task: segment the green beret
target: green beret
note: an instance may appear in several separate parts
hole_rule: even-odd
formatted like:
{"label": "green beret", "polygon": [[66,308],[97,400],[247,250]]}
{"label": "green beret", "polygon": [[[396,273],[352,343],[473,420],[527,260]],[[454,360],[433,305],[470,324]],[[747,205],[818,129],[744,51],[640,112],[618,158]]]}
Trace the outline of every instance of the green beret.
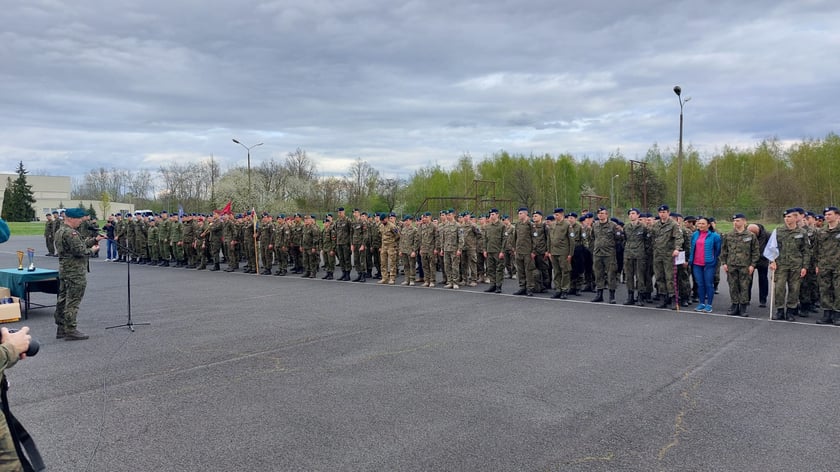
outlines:
{"label": "green beret", "polygon": [[85,216],[86,214],[85,210],[84,210],[80,208],[70,208],[65,211],[65,217],[70,218],[81,218]]}

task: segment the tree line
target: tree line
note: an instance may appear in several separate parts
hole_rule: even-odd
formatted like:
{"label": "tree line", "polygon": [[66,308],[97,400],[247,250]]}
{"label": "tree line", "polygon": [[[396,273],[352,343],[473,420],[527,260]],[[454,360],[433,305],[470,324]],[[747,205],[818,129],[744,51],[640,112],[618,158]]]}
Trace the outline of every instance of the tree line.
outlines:
{"label": "tree line", "polygon": [[[478,161],[464,153],[450,169],[436,164],[416,170],[407,179],[383,178],[378,170],[359,157],[342,176],[320,174],[316,162],[301,148],[286,154],[283,159],[270,158],[252,166],[249,192],[247,167],[238,166],[223,172],[212,158],[196,163],[162,165],[155,171],[94,168],[73,186],[73,198],[130,202],[147,209],[174,211],[180,205],[189,211],[211,211],[233,200],[234,209],[256,208],[274,213],[302,211],[322,214],[339,206],[357,207],[372,211],[421,212],[453,207],[482,213],[495,206],[509,213],[521,206],[549,211],[558,206],[576,210],[615,205],[615,213],[624,213],[630,206],[649,211],[665,201],[673,207],[676,201],[677,152],[653,144],[643,157],[629,159],[618,149],[603,159],[577,158],[569,154],[514,154],[501,150]],[[721,217],[741,211],[751,218],[775,219],[785,207],[800,206],[815,210],[837,202],[834,186],[840,172],[840,136],[832,133],[821,139],[809,139],[786,145],[775,139],[765,139],[748,150],[729,146],[704,159],[691,145],[683,153],[683,213]]]}

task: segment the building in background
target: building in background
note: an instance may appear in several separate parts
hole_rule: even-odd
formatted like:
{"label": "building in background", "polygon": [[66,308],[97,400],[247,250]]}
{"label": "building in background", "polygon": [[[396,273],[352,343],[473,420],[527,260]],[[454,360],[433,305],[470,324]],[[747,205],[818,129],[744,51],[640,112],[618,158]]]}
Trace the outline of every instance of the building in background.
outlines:
{"label": "building in background", "polygon": [[[30,185],[36,201],[33,205],[37,219],[44,220],[44,215],[60,208],[71,208],[78,207],[80,203],[87,209],[92,205],[99,218],[119,212],[133,212],[135,208],[134,204],[119,202],[109,202],[106,209],[104,202],[100,200],[77,200],[71,199],[71,178],[67,176],[45,176],[26,174],[27,185]],[[18,174],[6,174],[0,173],[0,206],[2,206],[3,195],[9,180],[13,181],[18,178]]]}

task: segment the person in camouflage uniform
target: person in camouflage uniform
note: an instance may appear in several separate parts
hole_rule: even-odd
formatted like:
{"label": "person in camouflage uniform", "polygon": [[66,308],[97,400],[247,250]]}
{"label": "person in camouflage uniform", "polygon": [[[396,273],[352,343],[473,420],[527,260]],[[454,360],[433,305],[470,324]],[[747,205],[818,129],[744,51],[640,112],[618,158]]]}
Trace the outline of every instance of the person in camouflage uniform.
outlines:
{"label": "person in camouflage uniform", "polygon": [[410,215],[406,215],[403,220],[403,225],[400,232],[400,236],[398,246],[399,258],[402,264],[405,278],[401,285],[408,285],[413,286],[416,275],[416,269],[417,263],[416,258],[419,245],[419,237],[417,229],[413,223],[413,217]]}
{"label": "person in camouflage uniform", "polygon": [[304,272],[302,277],[307,278],[315,278],[320,266],[320,255],[319,248],[320,246],[321,232],[316,223],[316,215],[308,215],[304,221],[304,225],[302,233],[301,253],[304,260]]}
{"label": "person in camouflage uniform", "polygon": [[481,230],[472,218],[472,216],[469,212],[465,212],[462,221],[462,228],[464,232],[464,251],[461,258],[463,262],[461,266],[461,277],[464,283],[471,287],[477,286],[477,282],[480,280],[478,276],[478,254],[479,248],[483,248],[483,242]]}
{"label": "person in camouflage uniform", "polygon": [[440,227],[440,253],[442,254],[444,262],[444,278],[446,288],[455,289],[460,288],[457,282],[461,279],[460,268],[460,260],[464,245],[464,239],[463,232],[458,224],[455,220],[455,212],[451,210],[446,212],[446,221]]}
{"label": "person in camouflage uniform", "polygon": [[609,289],[609,304],[615,304],[615,292],[617,287],[616,248],[618,241],[622,236],[622,232],[616,223],[610,220],[606,207],[602,207],[598,209],[597,220],[592,223],[592,247],[594,276],[597,290],[596,297],[590,301],[595,302],[604,302],[603,293],[605,289]]}
{"label": "person in camouflage uniform", "polygon": [[820,304],[823,311],[823,316],[816,324],[834,324],[840,320],[840,209],[832,206],[824,209],[823,214],[826,223],[816,234],[813,252],[814,269],[819,281]]}
{"label": "person in camouflage uniform", "polygon": [[289,226],[284,214],[279,214],[275,223],[274,242],[275,257],[278,267],[274,273],[277,276],[284,276],[288,273],[289,253],[289,247],[291,235]]}
{"label": "person in camouflage uniform", "polygon": [[740,213],[733,216],[733,229],[728,233],[724,235],[720,258],[723,271],[727,274],[727,280],[730,291],[731,305],[726,315],[746,316],[750,298],[749,292],[754,271],[760,255],[759,250],[759,243],[757,237],[747,229],[745,215]]}
{"label": "person in camouflage uniform", "polygon": [[508,244],[507,237],[507,232],[505,226],[499,219],[499,213],[498,209],[494,208],[490,210],[489,219],[484,228],[483,235],[484,244],[483,251],[484,258],[487,264],[486,273],[490,280],[491,286],[484,291],[488,293],[501,293],[503,284],[504,274],[505,250]]}
{"label": "person in camouflage uniform", "polygon": [[233,272],[239,269],[239,260],[236,254],[236,248],[239,243],[239,232],[232,214],[226,214],[223,226],[223,236],[224,244],[227,248],[227,257],[228,267],[223,271],[228,272]]}
{"label": "person in camouflage uniform", "polygon": [[223,219],[225,216],[219,213],[214,213],[206,231],[208,231],[210,253],[213,266],[208,270],[213,271],[219,271],[220,269],[221,254],[225,245],[224,242],[224,231],[225,223]]}
{"label": "person in camouflage uniform", "polygon": [[274,249],[273,240],[274,242],[274,231],[275,227],[269,212],[263,212],[258,231],[260,259],[261,261],[261,275],[271,275],[271,268],[273,263]]}
{"label": "person in camouflage uniform", "polygon": [[533,291],[537,293],[542,293],[551,288],[550,265],[550,256],[548,256],[548,243],[547,228],[541,211],[538,210],[534,212],[532,219],[533,233],[532,237],[533,241],[534,265],[534,274],[535,286]]}
{"label": "person in camouflage uniform", "polygon": [[535,269],[534,260],[535,256],[534,249],[534,229],[527,208],[521,207],[518,211],[518,220],[513,229],[511,240],[511,244],[514,249],[514,255],[519,285],[519,290],[513,295],[522,295],[533,296],[533,292],[536,290]]}
{"label": "person in camouflage uniform", "polygon": [[149,263],[156,266],[159,262],[159,229],[156,224],[156,221],[154,217],[150,217],[149,219],[147,231],[147,250],[149,258]]}
{"label": "person in camouflage uniform", "polygon": [[650,235],[648,229],[640,219],[640,210],[633,208],[628,211],[629,221],[625,226],[625,240],[624,267],[628,296],[623,305],[632,305],[645,306],[642,293],[645,289],[645,281],[647,264],[646,247]]}
{"label": "person in camouflage uniform", "polygon": [[774,289],[774,304],[777,310],[772,316],[772,320],[780,320],[795,321],[799,299],[799,292],[801,280],[806,276],[808,267],[810,263],[811,253],[807,233],[803,228],[797,226],[797,209],[791,208],[784,212],[784,225],[775,230],[779,256],[768,266],[775,276]]}
{"label": "person in camouflage uniform", "polygon": [[382,284],[389,284],[394,285],[397,274],[397,250],[399,238],[399,230],[389,216],[383,213],[380,218],[381,223],[379,229],[382,239],[381,255],[382,265],[382,279],[377,283]]}
{"label": "person in camouflage uniform", "polygon": [[338,216],[333,226],[336,233],[336,250],[339,261],[339,266],[343,272],[338,280],[342,280],[349,279],[349,275],[351,270],[351,248],[350,250],[352,231],[352,222],[346,215],[344,207],[338,207]]}
{"label": "person in camouflage uniform", "polygon": [[514,227],[509,215],[502,215],[501,221],[504,226],[507,240],[508,240],[508,244],[505,248],[505,257],[504,261],[505,269],[507,272],[507,278],[511,279],[514,278],[515,272],[515,264],[513,252],[514,252],[512,245],[510,244]]}
{"label": "person in camouflage uniform", "polygon": [[254,218],[256,217],[251,211],[247,211],[241,225],[242,237],[243,242],[242,247],[247,264],[244,268],[243,273],[257,274],[257,254],[256,250],[257,246],[257,239],[258,235],[254,227]]}
{"label": "person in camouflage uniform", "polygon": [[329,280],[333,280],[336,264],[337,230],[330,219],[325,219],[321,234],[321,245],[322,257],[325,262],[326,275],[321,279]]}
{"label": "person in camouflage uniform", "polygon": [[654,224],[652,229],[653,249],[653,263],[658,292],[662,297],[658,308],[667,308],[674,301],[675,291],[675,259],[683,248],[683,234],[677,223],[670,218],[670,211],[668,205],[661,205],[658,210],[659,216],[659,222]]}
{"label": "person in camouflage uniform", "polygon": [[46,220],[44,228],[44,235],[47,252],[46,256],[55,256],[54,232],[53,227],[54,223],[53,216],[50,212],[45,214]]}
{"label": "person in camouflage uniform", "polygon": [[[801,282],[799,316],[804,317],[808,317],[810,312],[818,313],[819,297],[819,284],[818,277],[815,272],[815,261],[812,257],[808,268],[808,272]],[[815,247],[818,229],[816,225],[815,213],[808,211],[804,211],[803,217],[798,224],[807,232],[810,247]]]}
{"label": "person in camouflage uniform", "polygon": [[[382,238],[378,228],[380,228],[378,215],[374,212],[371,216],[367,226],[369,231],[369,249],[367,252],[367,259],[366,263],[367,267],[366,277],[376,279],[381,278],[381,256]],[[376,272],[372,273],[375,268]]]}
{"label": "person in camouflage uniform", "polygon": [[436,283],[436,269],[435,262],[437,251],[437,246],[436,239],[437,231],[435,227],[431,222],[431,212],[425,212],[418,227],[419,245],[419,252],[424,278],[423,287],[434,287]]}
{"label": "person in camouflage uniform", "polygon": [[189,269],[195,269],[198,265],[198,258],[197,241],[198,229],[196,225],[196,217],[192,214],[185,214],[183,221],[183,234],[185,267]]}
{"label": "person in camouflage uniform", "polygon": [[547,254],[551,261],[554,273],[554,284],[555,292],[551,297],[557,299],[567,299],[571,286],[571,265],[575,243],[575,237],[573,227],[569,220],[564,217],[564,208],[555,208],[553,213],[554,221],[551,225],[548,232],[548,252]]}
{"label": "person in camouflage uniform", "polygon": [[172,255],[172,251],[170,239],[170,219],[167,211],[164,210],[160,212],[160,219],[157,224],[159,228],[159,244],[160,260],[159,266],[169,266]]}
{"label": "person in camouflage uniform", "polygon": [[[369,250],[368,243],[369,237],[367,224],[362,220],[361,212],[358,208],[353,211],[353,217],[351,236],[351,248],[352,256],[357,276],[353,281],[356,282],[364,282],[366,278],[367,268],[367,257],[365,252]],[[345,276],[344,280],[349,282],[350,278],[349,271]]]}
{"label": "person in camouflage uniform", "polygon": [[65,224],[60,227],[56,239],[56,246],[59,259],[59,290],[54,317],[57,326],[56,339],[81,340],[88,339],[88,336],[77,330],[77,313],[86,288],[86,274],[88,267],[88,258],[94,249],[98,249],[98,241],[105,237],[99,236],[83,239],[79,233],[78,229],[85,210],[74,208],[65,211]]}
{"label": "person in camouflage uniform", "polygon": [[[2,332],[2,344],[0,344],[0,383],[6,385],[5,370],[12,367],[21,359],[26,358],[25,354],[30,347],[31,337],[29,333],[29,327],[25,326],[15,333],[11,333],[3,327]],[[0,414],[0,472],[19,472],[24,470],[22,463],[17,451],[14,439],[9,428],[5,414]],[[34,471],[34,467],[25,469]]]}

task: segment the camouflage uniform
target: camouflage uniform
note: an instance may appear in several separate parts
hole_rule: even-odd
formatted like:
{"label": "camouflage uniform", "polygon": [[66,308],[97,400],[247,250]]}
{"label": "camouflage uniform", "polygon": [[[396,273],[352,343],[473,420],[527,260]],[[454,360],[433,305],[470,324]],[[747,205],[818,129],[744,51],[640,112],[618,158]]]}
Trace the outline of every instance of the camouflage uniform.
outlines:
{"label": "camouflage uniform", "polygon": [[291,237],[291,233],[289,225],[285,220],[279,219],[275,226],[274,239],[274,243],[275,257],[279,268],[274,273],[274,275],[286,275],[289,261],[289,246]]}
{"label": "camouflage uniform", "polygon": [[88,257],[91,253],[90,247],[94,246],[96,242],[95,238],[82,239],[78,231],[65,224],[61,226],[56,234],[56,247],[59,260],[59,292],[54,317],[60,336],[76,332],[78,310],[86,289],[86,273],[88,269]]}
{"label": "camouflage uniform", "polygon": [[[635,303],[640,306],[643,306],[643,297],[641,293],[645,291],[647,269],[648,261],[646,254],[646,247],[650,239],[648,228],[641,222],[637,220],[636,222],[630,222],[626,224],[624,232],[626,240],[625,244],[624,261],[624,268],[628,293],[628,299],[624,304],[629,305]],[[640,292],[637,297],[633,296],[635,291]]]}
{"label": "camouflage uniform", "polygon": [[274,248],[273,244],[274,238],[274,224],[270,218],[264,217],[261,222],[258,233],[259,243],[259,249],[261,261],[261,275],[270,275],[273,262]]}
{"label": "camouflage uniform", "polygon": [[160,259],[159,254],[159,229],[156,225],[156,221],[152,220],[149,224],[147,232],[147,244],[149,259],[152,264],[158,264]]}
{"label": "camouflage uniform", "polygon": [[[369,239],[368,234],[368,226],[360,219],[352,221],[351,244],[352,255],[357,277],[354,281],[361,281],[366,276],[367,268],[367,260],[366,251],[370,250],[368,246]],[[350,277],[349,273],[345,276],[345,280],[349,280]]]}
{"label": "camouflage uniform", "polygon": [[331,223],[329,225],[325,223],[323,228],[321,231],[321,245],[322,257],[325,262],[326,275],[322,278],[329,280],[334,279],[333,273],[334,273],[336,265],[337,231],[336,226]]}
{"label": "camouflage uniform", "polygon": [[548,249],[548,244],[547,227],[545,221],[538,223],[532,223],[533,229],[532,237],[533,241],[533,252],[535,253],[534,264],[534,277],[535,283],[534,291],[540,293],[551,288],[551,279],[550,272],[551,268],[546,256]]}
{"label": "camouflage uniform", "polygon": [[233,272],[239,268],[239,259],[236,255],[236,247],[239,243],[239,234],[238,229],[234,220],[232,217],[228,217],[223,224],[223,236],[224,244],[227,248],[227,256],[228,268],[224,270],[227,272]]}
{"label": "camouflage uniform", "polygon": [[333,228],[336,234],[336,251],[339,262],[339,266],[342,271],[342,278],[345,274],[349,274],[351,270],[351,250],[350,250],[352,231],[353,227],[350,220],[345,216],[339,216],[333,224]]}
{"label": "camouflage uniform", "polygon": [[523,222],[517,221],[513,229],[511,242],[515,252],[514,256],[520,291],[515,293],[522,295],[527,295],[531,296],[536,289],[536,281],[534,276],[535,266],[532,256],[534,249],[534,224],[530,220]]}
{"label": "camouflage uniform", "polygon": [[571,288],[571,263],[572,255],[575,245],[575,238],[573,235],[573,226],[564,217],[555,221],[548,231],[548,251],[551,255],[551,261],[554,273],[554,287],[556,292],[553,298],[560,298],[565,299]]}
{"label": "camouflage uniform", "polygon": [[320,254],[319,250],[320,246],[321,232],[314,220],[310,219],[303,227],[302,234],[302,242],[301,247],[303,259],[304,271],[303,277],[315,278],[320,266]]}
{"label": "camouflage uniform", "polygon": [[395,284],[397,272],[397,262],[396,258],[397,252],[397,247],[399,236],[399,230],[393,223],[386,219],[380,224],[379,229],[382,239],[382,246],[380,250],[382,262],[382,279],[378,282],[381,284]]}
{"label": "camouflage uniform", "polygon": [[[774,304],[778,309],[772,318],[781,319],[783,315],[787,320],[793,321],[797,313],[797,307],[799,300],[799,291],[802,277],[801,270],[806,269],[810,263],[811,251],[808,240],[807,232],[801,228],[790,229],[785,226],[780,226],[776,231],[779,256],[775,261],[776,265],[774,291]],[[786,306],[788,312],[784,312]],[[787,289],[787,300],[785,297]]]}
{"label": "camouflage uniform", "polygon": [[481,230],[474,222],[470,221],[462,226],[464,237],[464,250],[461,257],[462,262],[461,269],[461,278],[465,284],[472,286],[476,286],[478,280],[478,251],[483,245]]}
{"label": "camouflage uniform", "polygon": [[51,215],[50,215],[48,220],[45,224],[44,230],[44,234],[45,242],[47,250],[47,256],[53,256],[55,253],[54,235],[54,231],[53,227],[57,219],[53,219]]}
{"label": "camouflage uniform", "polygon": [[486,273],[490,280],[491,286],[486,292],[494,291],[496,293],[501,293],[504,277],[504,259],[499,256],[503,254],[507,246],[507,232],[505,226],[502,222],[497,220],[496,222],[489,222],[485,225],[483,235],[487,267]]}
{"label": "camouflage uniform", "polygon": [[[369,233],[369,240],[370,248],[367,252],[367,259],[366,263],[367,267],[367,277],[378,278],[376,277],[381,277],[381,256],[382,238],[380,232],[380,224],[374,220],[370,222],[367,226]],[[371,273],[376,268],[376,274]]]}
{"label": "camouflage uniform", "polygon": [[421,262],[424,278],[424,286],[434,287],[436,282],[436,258],[435,253],[437,248],[436,239],[437,231],[434,225],[430,222],[421,222],[418,228],[419,243]]}
{"label": "camouflage uniform", "polygon": [[733,306],[727,314],[744,314],[747,306],[750,301],[750,287],[752,279],[750,268],[754,268],[759,258],[759,243],[757,237],[746,228],[740,232],[735,229],[724,235],[722,245],[720,257],[721,265],[726,265],[727,280],[730,291],[730,298]]}
{"label": "camouflage uniform", "polygon": [[447,221],[440,225],[440,246],[443,253],[444,265],[444,278],[447,288],[455,288],[460,278],[460,256],[458,252],[463,250],[464,246],[464,241],[463,232],[458,224],[453,221]]}
{"label": "camouflage uniform", "polygon": [[603,291],[608,288],[610,293],[610,303],[615,303],[614,296],[617,285],[616,246],[622,236],[622,232],[616,223],[608,219],[603,222],[599,220],[594,221],[592,225],[592,239],[593,267],[596,286],[598,292],[596,298],[592,301],[603,301]]}
{"label": "camouflage uniform", "polygon": [[676,222],[667,217],[667,221],[655,222],[651,230],[653,245],[653,265],[658,293],[664,298],[658,307],[665,308],[670,302],[675,293],[674,274],[675,269],[673,251],[683,249],[683,234]]}
{"label": "camouflage uniform", "polygon": [[821,306],[824,311],[823,319],[817,322],[821,324],[832,324],[840,320],[840,223],[833,228],[826,225],[816,233],[813,255],[814,265],[818,270],[818,277]]}

